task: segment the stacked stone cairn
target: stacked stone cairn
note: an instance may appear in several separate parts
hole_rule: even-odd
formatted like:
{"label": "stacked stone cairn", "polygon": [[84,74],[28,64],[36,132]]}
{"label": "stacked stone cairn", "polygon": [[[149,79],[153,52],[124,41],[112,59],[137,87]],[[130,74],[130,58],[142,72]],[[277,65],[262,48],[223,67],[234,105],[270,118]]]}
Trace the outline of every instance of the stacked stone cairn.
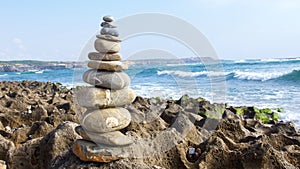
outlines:
{"label": "stacked stone cairn", "polygon": [[73,146],[73,153],[83,161],[104,162],[108,162],[126,157],[126,156],[122,150],[133,143],[132,139],[118,130],[120,130],[128,126],[131,121],[131,116],[128,110],[122,107],[128,104],[132,103],[135,98],[135,93],[128,87],[130,83],[130,77],[122,71],[128,69],[127,64],[121,62],[122,56],[119,52],[121,39],[119,38],[119,34],[113,22],[114,18],[111,16],[104,16],[103,18],[104,22],[101,23],[101,31],[94,43],[94,46],[97,52],[92,52],[88,54],[89,61],[88,66],[90,69],[83,74],[83,80],[92,86],[82,88],[76,92],[76,96],[78,104],[86,109],[81,118],[81,125],[75,128],[76,132],[81,135],[83,139],[76,140]]}

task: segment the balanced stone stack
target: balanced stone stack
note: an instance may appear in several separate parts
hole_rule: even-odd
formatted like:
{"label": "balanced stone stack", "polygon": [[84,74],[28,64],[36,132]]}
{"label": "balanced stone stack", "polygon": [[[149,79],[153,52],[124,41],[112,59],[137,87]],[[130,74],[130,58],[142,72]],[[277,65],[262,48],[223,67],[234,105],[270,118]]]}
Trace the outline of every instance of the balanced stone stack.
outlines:
{"label": "balanced stone stack", "polygon": [[90,69],[83,74],[83,80],[93,86],[80,89],[76,94],[78,104],[87,109],[81,119],[81,126],[76,127],[76,132],[84,138],[76,141],[73,147],[73,151],[82,161],[109,162],[121,158],[125,156],[121,150],[126,146],[128,146],[133,143],[133,140],[119,131],[129,125],[131,118],[129,111],[122,106],[132,103],[135,98],[134,92],[128,87],[130,83],[130,77],[122,71],[128,69],[128,66],[120,61],[123,58],[119,52],[121,39],[115,25],[113,23],[114,19],[110,16],[104,16],[103,18],[104,22],[101,23],[101,31],[94,43],[94,46],[97,52],[91,52],[88,56],[89,60],[88,65]]}

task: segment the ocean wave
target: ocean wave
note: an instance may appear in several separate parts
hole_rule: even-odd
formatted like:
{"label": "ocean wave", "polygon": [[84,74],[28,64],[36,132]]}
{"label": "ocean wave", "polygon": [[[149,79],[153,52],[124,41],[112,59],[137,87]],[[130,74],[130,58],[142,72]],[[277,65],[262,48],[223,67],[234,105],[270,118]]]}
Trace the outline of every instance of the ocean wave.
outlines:
{"label": "ocean wave", "polygon": [[242,80],[249,80],[262,81],[266,81],[268,80],[277,78],[282,76],[286,73],[280,72],[248,72],[240,71],[236,71],[232,73],[234,78]]}
{"label": "ocean wave", "polygon": [[18,74],[41,74],[45,73],[45,70],[29,70],[27,71],[15,73]]}
{"label": "ocean wave", "polygon": [[291,70],[293,71],[277,72],[248,72],[238,71],[232,72],[234,78],[242,80],[247,80],[264,81],[273,80],[277,79],[290,80],[299,80],[300,76],[300,70]]}
{"label": "ocean wave", "polygon": [[9,75],[7,74],[0,74],[0,77],[7,76]]}
{"label": "ocean wave", "polygon": [[293,70],[292,72],[285,74],[277,79],[282,80],[280,79],[284,80],[295,81],[300,81],[300,70]]}
{"label": "ocean wave", "polygon": [[34,72],[37,74],[41,74],[44,73],[44,70],[42,70]]}
{"label": "ocean wave", "polygon": [[300,61],[300,58],[275,58],[271,59],[261,59],[258,61],[263,62],[281,62],[296,61]]}
{"label": "ocean wave", "polygon": [[21,72],[21,76],[23,74],[35,74],[35,71],[24,71],[26,72]]}
{"label": "ocean wave", "polygon": [[233,79],[243,80],[254,81],[265,81],[277,79],[288,80],[300,80],[300,70],[295,70],[280,72],[252,72],[236,70],[231,72],[214,72],[210,71],[190,72],[174,70],[169,70],[157,71],[157,75],[169,75],[181,77],[199,77],[203,76],[207,77],[216,76],[226,76],[227,81],[228,80]]}
{"label": "ocean wave", "polygon": [[190,77],[207,76],[225,76],[229,74],[228,72],[217,72],[209,71],[193,72],[179,71],[175,70],[177,71],[171,70],[165,70],[163,71],[157,71],[157,75],[173,75],[181,77]]}

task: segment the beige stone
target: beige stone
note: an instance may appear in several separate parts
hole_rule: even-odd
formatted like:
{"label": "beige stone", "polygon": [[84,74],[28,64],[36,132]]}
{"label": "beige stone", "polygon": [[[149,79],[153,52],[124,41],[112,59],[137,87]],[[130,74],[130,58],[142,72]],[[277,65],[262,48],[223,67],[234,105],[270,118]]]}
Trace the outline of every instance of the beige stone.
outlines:
{"label": "beige stone", "polygon": [[93,69],[91,69],[83,73],[83,79],[86,83],[99,87],[111,89],[116,90],[122,89],[130,85],[130,78],[126,73],[122,72],[113,72],[101,70]]}
{"label": "beige stone", "polygon": [[88,67],[95,69],[101,70],[112,71],[120,71],[128,69],[128,65],[125,63],[123,63],[119,61],[92,61],[88,62]]}
{"label": "beige stone", "polygon": [[120,61],[122,59],[122,55],[119,53],[103,53],[95,52],[91,52],[88,54],[88,58],[91,60],[106,61]]}
{"label": "beige stone", "polygon": [[79,105],[87,108],[94,109],[100,108],[115,107],[120,107],[129,104],[134,101],[134,100],[136,96],[133,90],[129,88],[125,88],[120,90],[112,90],[100,88],[91,87],[87,87],[81,89],[76,92],[75,93],[75,99],[77,99]]}
{"label": "beige stone", "polygon": [[110,53],[116,53],[120,51],[120,44],[119,42],[109,41],[111,40],[100,39],[96,39],[94,45],[95,49],[99,52]]}
{"label": "beige stone", "polygon": [[122,41],[121,38],[115,36],[109,35],[103,35],[99,34],[101,35],[96,35],[97,38],[102,39],[103,39],[116,42],[121,42]]}
{"label": "beige stone", "polygon": [[7,169],[7,167],[5,161],[1,160],[0,161],[0,169]]}
{"label": "beige stone", "polygon": [[131,117],[129,112],[127,109],[119,107],[120,108],[112,108],[93,110],[89,110],[83,115],[83,119],[81,123],[84,129],[85,129],[92,132],[99,132],[101,133],[115,131],[120,130],[128,126],[131,120]]}
{"label": "beige stone", "polygon": [[[97,144],[111,146],[123,146],[128,145],[133,143],[133,140],[129,137],[125,135],[119,131],[115,131],[103,133],[92,132],[87,130],[84,130],[80,132],[82,133],[86,133],[82,135],[83,139],[91,141]],[[86,137],[87,136],[89,137]]]}

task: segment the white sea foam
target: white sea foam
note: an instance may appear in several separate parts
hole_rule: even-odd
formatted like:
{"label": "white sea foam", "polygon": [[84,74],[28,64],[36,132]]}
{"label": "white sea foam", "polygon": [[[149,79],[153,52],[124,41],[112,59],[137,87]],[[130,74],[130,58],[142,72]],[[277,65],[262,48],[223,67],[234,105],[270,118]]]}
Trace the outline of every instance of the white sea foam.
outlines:
{"label": "white sea foam", "polygon": [[248,80],[265,81],[278,78],[291,73],[294,71],[299,71],[299,69],[292,69],[294,70],[278,71],[276,70],[268,72],[262,72],[246,71],[236,70],[229,72],[219,72],[207,71],[193,72],[174,70],[169,70],[157,71],[157,75],[169,75],[181,77],[195,77],[204,76],[208,77],[217,76],[226,76],[232,74],[233,76],[233,78],[243,80]]}
{"label": "white sea foam", "polygon": [[41,74],[44,73],[44,70],[42,70],[34,72],[37,74]]}
{"label": "white sea foam", "polygon": [[234,73],[234,77],[238,79],[245,80],[257,80],[264,81],[269,80],[275,78],[277,78],[285,74],[286,73],[278,72],[265,72],[267,73],[261,72],[247,72],[239,71],[235,71]]}
{"label": "white sea foam", "polygon": [[9,75],[7,74],[0,74],[0,77],[7,76]]}
{"label": "white sea foam", "polygon": [[160,75],[173,75],[181,77],[196,77],[205,75],[208,76],[225,76],[229,74],[228,72],[217,72],[209,71],[193,72],[180,71],[174,70],[176,71],[172,70],[165,70],[163,71],[158,71],[157,74]]}
{"label": "white sea foam", "polygon": [[296,70],[297,69],[289,71],[285,71],[279,72],[281,71],[264,72],[252,72],[240,71],[238,70],[233,72],[235,78],[243,80],[250,80],[265,81],[278,78],[291,73]]}
{"label": "white sea foam", "polygon": [[258,61],[265,62],[281,62],[292,61],[296,61],[300,60],[300,58],[280,58],[274,59],[276,58],[273,58],[269,59],[261,59]]}

